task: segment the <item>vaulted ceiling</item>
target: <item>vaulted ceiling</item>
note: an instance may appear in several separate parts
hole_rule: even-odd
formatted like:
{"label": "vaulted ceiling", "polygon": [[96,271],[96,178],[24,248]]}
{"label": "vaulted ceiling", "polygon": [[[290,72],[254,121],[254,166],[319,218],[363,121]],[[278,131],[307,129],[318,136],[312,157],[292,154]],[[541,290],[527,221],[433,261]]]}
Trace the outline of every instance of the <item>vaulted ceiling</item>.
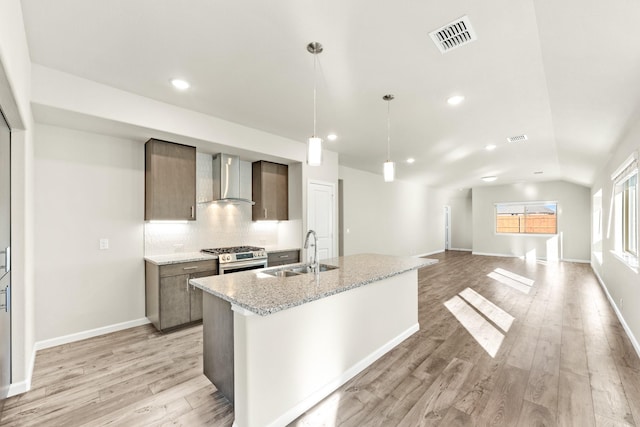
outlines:
{"label": "vaulted ceiling", "polygon": [[[562,0],[421,1],[307,0],[191,0],[187,2],[175,0],[21,0],[32,62],[114,87],[303,142],[313,131],[313,57],[305,48],[312,40],[322,43],[325,51],[318,56],[318,135],[338,134],[337,141],[326,141],[326,148],[339,153],[341,165],[379,173],[386,158],[387,105],[381,97],[388,93],[396,95],[390,106],[392,159],[398,163],[398,178],[437,187],[466,188],[482,184],[482,176],[495,175],[498,183],[562,179],[588,186],[631,120],[637,120],[640,103],[640,38],[635,30],[640,18],[640,2],[633,0]],[[477,35],[477,40],[442,54],[428,33],[466,15]],[[193,86],[181,93],[168,84],[172,77],[183,77]],[[451,95],[464,95],[464,102],[454,107],[446,102]],[[527,142],[507,143],[507,137],[526,134]],[[484,149],[489,144],[497,145],[494,151]],[[404,162],[409,157],[415,158],[413,165]]]}

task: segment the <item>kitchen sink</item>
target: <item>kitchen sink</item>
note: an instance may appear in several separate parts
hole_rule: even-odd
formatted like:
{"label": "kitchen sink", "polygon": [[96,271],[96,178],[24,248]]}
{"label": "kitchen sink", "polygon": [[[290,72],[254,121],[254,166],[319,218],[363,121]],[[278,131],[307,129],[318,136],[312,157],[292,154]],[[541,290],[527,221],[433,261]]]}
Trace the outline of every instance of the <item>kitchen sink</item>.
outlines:
{"label": "kitchen sink", "polygon": [[297,276],[301,274],[303,274],[289,270],[274,270],[272,271],[263,271],[262,273],[268,274],[277,277],[286,277]]}
{"label": "kitchen sink", "polygon": [[[262,270],[261,273],[271,275],[277,277],[288,277],[311,273],[313,272],[311,265],[307,264],[303,265],[300,265],[288,267],[273,269]],[[319,264],[319,272],[323,272],[333,270],[339,268],[336,266],[324,264]]]}

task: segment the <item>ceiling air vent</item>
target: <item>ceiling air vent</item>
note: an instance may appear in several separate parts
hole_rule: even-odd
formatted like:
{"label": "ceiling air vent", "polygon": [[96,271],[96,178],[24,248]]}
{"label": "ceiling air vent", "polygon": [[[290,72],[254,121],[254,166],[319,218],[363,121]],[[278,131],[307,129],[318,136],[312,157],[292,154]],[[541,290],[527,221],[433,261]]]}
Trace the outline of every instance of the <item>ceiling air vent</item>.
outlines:
{"label": "ceiling air vent", "polygon": [[523,142],[527,140],[527,135],[523,134],[522,135],[518,135],[510,137],[507,137],[507,141],[508,143],[512,143]]}
{"label": "ceiling air vent", "polygon": [[477,37],[471,25],[469,18],[466,15],[430,33],[429,34],[441,53],[445,53],[456,48],[464,45],[476,40]]}

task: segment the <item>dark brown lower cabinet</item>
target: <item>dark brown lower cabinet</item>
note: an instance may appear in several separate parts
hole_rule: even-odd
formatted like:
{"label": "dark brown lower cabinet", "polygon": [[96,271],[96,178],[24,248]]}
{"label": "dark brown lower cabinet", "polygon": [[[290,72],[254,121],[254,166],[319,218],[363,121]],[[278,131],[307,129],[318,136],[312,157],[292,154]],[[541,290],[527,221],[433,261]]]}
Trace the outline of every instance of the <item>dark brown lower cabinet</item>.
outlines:
{"label": "dark brown lower cabinet", "polygon": [[233,312],[229,302],[206,292],[204,296],[203,341],[203,373],[230,402],[234,404],[234,333]]}
{"label": "dark brown lower cabinet", "polygon": [[204,277],[218,274],[217,260],[202,261],[179,263],[159,266],[146,261],[145,266],[145,288],[146,316],[154,325],[157,329],[163,331],[202,320],[202,291],[188,284],[189,280],[193,278]]}
{"label": "dark brown lower cabinet", "polygon": [[280,266],[283,265],[296,263],[300,262],[300,250],[291,250],[289,251],[272,252],[268,253],[268,267]]}

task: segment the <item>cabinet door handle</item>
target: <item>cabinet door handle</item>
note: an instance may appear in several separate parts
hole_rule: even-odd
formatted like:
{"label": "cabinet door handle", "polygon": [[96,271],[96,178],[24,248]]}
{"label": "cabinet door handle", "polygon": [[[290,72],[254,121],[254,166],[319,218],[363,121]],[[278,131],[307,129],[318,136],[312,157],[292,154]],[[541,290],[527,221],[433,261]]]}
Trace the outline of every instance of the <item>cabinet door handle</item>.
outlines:
{"label": "cabinet door handle", "polygon": [[194,219],[195,217],[194,206],[191,206],[191,218]]}
{"label": "cabinet door handle", "polygon": [[189,293],[189,277],[187,277],[186,280],[186,292]]}
{"label": "cabinet door handle", "polygon": [[198,269],[198,266],[193,266],[189,267],[183,267],[183,270],[193,270]]}
{"label": "cabinet door handle", "polygon": [[278,257],[283,258],[289,258],[289,255],[281,255]]}
{"label": "cabinet door handle", "polygon": [[264,208],[264,218],[267,219],[267,208]]}

